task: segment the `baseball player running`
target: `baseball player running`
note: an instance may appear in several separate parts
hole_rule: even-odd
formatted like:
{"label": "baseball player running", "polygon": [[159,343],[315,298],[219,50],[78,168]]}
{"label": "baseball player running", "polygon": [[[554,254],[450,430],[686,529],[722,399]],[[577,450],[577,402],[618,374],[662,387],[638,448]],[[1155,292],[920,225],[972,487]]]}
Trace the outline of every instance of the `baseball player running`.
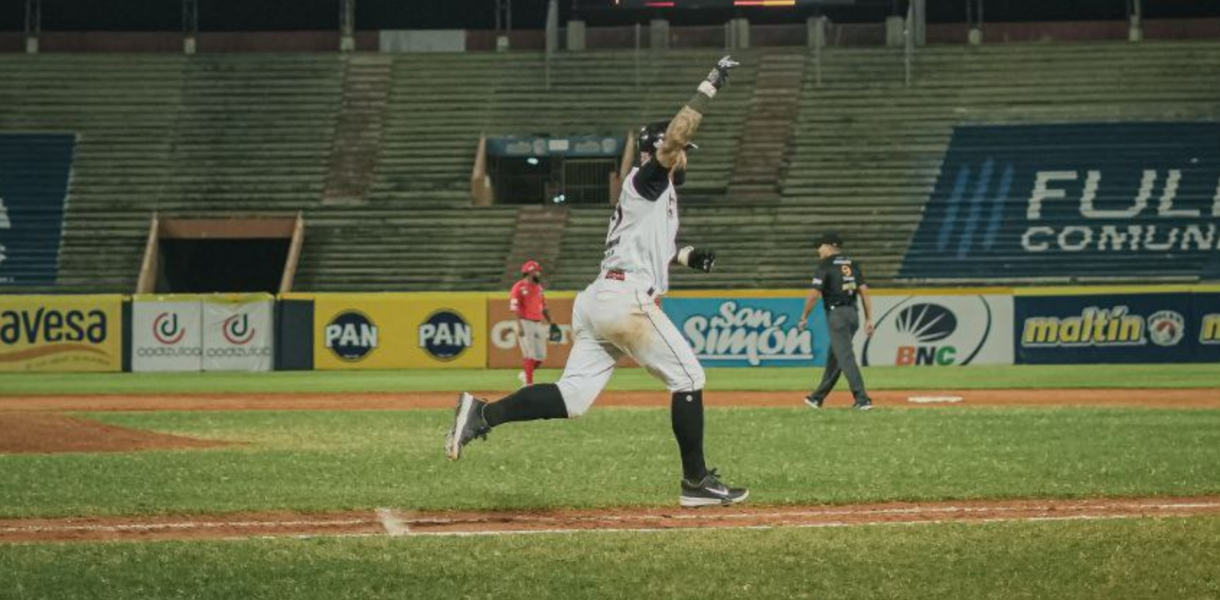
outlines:
{"label": "baseball player running", "polygon": [[[517,332],[519,345],[523,358],[523,371],[518,375],[524,385],[532,385],[534,372],[546,359],[548,342],[551,328],[555,327],[547,307],[541,280],[542,268],[536,261],[530,260],[523,264],[521,268],[522,278],[515,283],[510,293],[510,309],[518,318]],[[547,325],[541,323],[544,318]]]}
{"label": "baseball player running", "polygon": [[816,242],[820,260],[809,290],[798,328],[805,329],[809,314],[821,296],[826,313],[830,339],[830,349],[821,383],[804,401],[810,408],[820,409],[841,375],[845,374],[855,399],[853,407],[858,410],[871,410],[872,403],[865,389],[863,378],[856,361],[852,341],[859,327],[859,317],[856,305],[857,296],[863,299],[866,334],[871,337],[874,331],[871,300],[861,264],[842,253],[843,239],[836,233],[825,233]]}
{"label": "baseball player running", "polygon": [[680,505],[686,507],[733,504],[747,499],[747,489],[726,486],[705,464],[703,443],[704,423],[702,394],[706,376],[689,344],[655,302],[668,290],[668,270],[671,262],[710,273],[716,259],[713,251],[687,246],[677,249],[678,199],[675,186],[682,184],[690,141],[716,93],[726,83],[728,72],[739,64],[726,55],[716,65],[685,107],[669,122],[654,122],[641,129],[637,137],[641,164],[627,175],[606,237],[604,258],[598,278],[576,297],[573,310],[574,345],[561,378],[557,383],[528,386],[498,401],[490,403],[464,392],[459,396],[453,425],[446,438],[447,457],[458,460],[466,444],[507,422],[579,417],[589,409],[612,375],[617,359],[626,354],[665,384],[671,393],[671,422],[681,458],[683,477],[680,486]]}

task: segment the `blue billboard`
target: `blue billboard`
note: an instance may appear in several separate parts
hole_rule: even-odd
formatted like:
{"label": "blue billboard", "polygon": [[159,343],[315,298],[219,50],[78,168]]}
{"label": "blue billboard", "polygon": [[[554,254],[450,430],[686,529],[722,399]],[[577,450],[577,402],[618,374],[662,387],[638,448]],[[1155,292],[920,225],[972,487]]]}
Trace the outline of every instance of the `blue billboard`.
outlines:
{"label": "blue billboard", "polygon": [[1192,295],[1192,309],[1195,316],[1195,328],[1187,333],[1193,337],[1193,341],[1196,345],[1195,354],[1196,361],[1220,363],[1220,291],[1213,293],[1199,293]]}
{"label": "blue billboard", "polygon": [[796,328],[804,305],[804,298],[749,298],[724,297],[720,298],[667,298],[663,303],[664,311],[691,345],[704,367],[736,367],[769,366],[799,367],[820,366],[825,364],[829,346],[828,332],[825,315],[819,303],[810,314],[808,328],[802,332]]}
{"label": "blue billboard", "polygon": [[70,134],[0,134],[0,287],[40,285],[52,285],[56,282],[65,207],[72,165],[75,136]]}
{"label": "blue billboard", "polygon": [[1141,293],[1125,294],[1036,296],[1016,296],[1015,301],[1014,343],[1018,363],[1030,364],[1149,363],[1215,362],[1220,359],[1220,293]]}
{"label": "blue billboard", "polygon": [[1165,122],[956,127],[922,217],[900,270],[900,278],[960,279],[1049,278],[1164,276],[1220,277],[1220,122]]}

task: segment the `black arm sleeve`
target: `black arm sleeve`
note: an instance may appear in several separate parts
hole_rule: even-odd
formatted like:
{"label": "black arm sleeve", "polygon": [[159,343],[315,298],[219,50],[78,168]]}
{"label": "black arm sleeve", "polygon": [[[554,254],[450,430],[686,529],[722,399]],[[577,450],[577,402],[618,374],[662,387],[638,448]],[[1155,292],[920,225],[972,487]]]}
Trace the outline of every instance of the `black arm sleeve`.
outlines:
{"label": "black arm sleeve", "polygon": [[632,182],[637,192],[646,199],[650,201],[655,201],[665,192],[669,185],[669,169],[665,168],[657,159],[651,159],[637,170]]}

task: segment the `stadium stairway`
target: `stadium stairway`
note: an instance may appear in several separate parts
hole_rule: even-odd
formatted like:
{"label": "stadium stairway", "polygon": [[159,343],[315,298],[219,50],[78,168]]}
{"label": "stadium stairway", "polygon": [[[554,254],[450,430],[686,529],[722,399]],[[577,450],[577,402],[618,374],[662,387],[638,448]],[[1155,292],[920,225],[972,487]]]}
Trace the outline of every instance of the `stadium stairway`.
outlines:
{"label": "stadium stairway", "polygon": [[350,54],[344,56],[344,74],[342,100],[331,151],[323,197],[323,204],[342,203],[359,203],[365,200],[372,183],[372,175],[381,142],[383,121],[388,101],[392,61],[390,57],[379,54]]}
{"label": "stadium stairway", "polygon": [[558,268],[563,237],[569,218],[570,210],[566,207],[531,206],[519,209],[510,250],[506,260],[503,278],[500,283],[502,287],[509,287],[521,277],[520,267],[527,261],[537,261],[542,266],[544,274],[549,274]]}

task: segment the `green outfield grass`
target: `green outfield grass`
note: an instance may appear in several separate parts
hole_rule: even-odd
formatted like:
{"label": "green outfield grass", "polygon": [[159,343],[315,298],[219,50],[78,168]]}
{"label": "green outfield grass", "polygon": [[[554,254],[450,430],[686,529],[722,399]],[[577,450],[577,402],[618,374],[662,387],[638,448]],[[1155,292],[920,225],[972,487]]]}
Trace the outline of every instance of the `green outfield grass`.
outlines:
{"label": "green outfield grass", "polygon": [[[329,392],[376,392],[502,390],[517,387],[516,370],[424,370],[335,372],[321,371],[262,373],[72,374],[0,373],[0,395],[246,393]],[[1165,365],[984,366],[961,368],[925,368],[871,367],[863,370],[868,384],[872,389],[1092,388],[1105,387],[1220,388],[1220,364]],[[821,369],[805,368],[708,369],[708,390],[808,390],[820,379]],[[661,385],[641,369],[618,369],[608,388],[612,390],[662,390]],[[541,370],[538,381],[558,380],[559,370]]]}
{"label": "green outfield grass", "polygon": [[868,598],[903,600],[986,599],[1123,600],[1209,600],[1220,596],[1220,518],[1195,518],[1085,522],[880,526],[839,529],[748,531],[699,531],[520,536],[499,538],[254,540],[241,542],[62,544],[0,547],[0,572],[6,575],[0,598],[94,599],[99,598],[285,599],[296,598],[340,600],[488,598],[498,600],[785,598],[828,600]]}
{"label": "green outfield grass", "polygon": [[[449,410],[333,412],[189,412],[103,413],[89,416],[110,424],[242,443],[236,446],[208,450],[44,455],[0,455],[0,517],[203,512],[286,509],[314,511],[385,506],[426,509],[647,506],[676,506],[680,472],[667,409],[594,410],[580,420],[509,424],[491,433],[489,442],[475,441],[457,464],[444,459],[441,442],[452,417]],[[1195,495],[1220,493],[1220,411],[1124,409],[879,409],[875,411],[725,408],[707,411],[707,441],[709,464],[720,467],[730,481],[751,487],[753,504],[847,503],[901,499]]]}

